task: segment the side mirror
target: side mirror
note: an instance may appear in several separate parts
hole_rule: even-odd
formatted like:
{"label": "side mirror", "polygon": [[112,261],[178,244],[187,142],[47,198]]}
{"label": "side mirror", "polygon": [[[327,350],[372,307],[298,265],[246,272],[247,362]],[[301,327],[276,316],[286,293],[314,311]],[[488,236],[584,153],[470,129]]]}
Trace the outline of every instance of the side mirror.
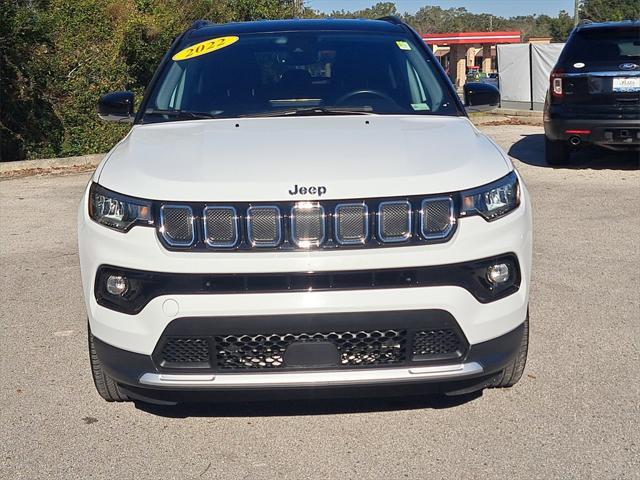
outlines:
{"label": "side mirror", "polygon": [[100,97],[98,104],[98,115],[102,120],[116,122],[132,122],[134,117],[134,94],[129,91],[120,91],[106,94]]}
{"label": "side mirror", "polygon": [[464,92],[465,106],[468,111],[474,111],[478,112],[491,110],[497,108],[500,102],[500,94],[498,89],[493,85],[482,83],[466,83],[463,88]]}

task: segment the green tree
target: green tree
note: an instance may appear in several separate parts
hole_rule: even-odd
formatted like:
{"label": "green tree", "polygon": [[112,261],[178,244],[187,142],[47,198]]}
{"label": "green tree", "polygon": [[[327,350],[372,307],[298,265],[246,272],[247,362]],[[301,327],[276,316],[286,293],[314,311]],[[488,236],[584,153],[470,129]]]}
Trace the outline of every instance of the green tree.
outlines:
{"label": "green tree", "polygon": [[233,19],[237,21],[245,21],[265,19],[287,18],[293,16],[293,0],[234,0],[236,1],[227,2],[228,6],[231,10]]}
{"label": "green tree", "polygon": [[62,141],[63,131],[61,122],[54,111],[48,91],[50,76],[47,59],[52,46],[47,20],[42,13],[40,2],[16,2],[2,1],[0,5],[0,101],[0,161],[26,158],[31,151],[37,150],[46,155],[52,155],[58,152]]}
{"label": "green tree", "polygon": [[47,156],[63,156],[107,151],[127,130],[127,126],[101,122],[96,115],[96,102],[101,94],[115,90],[131,89],[140,98],[157,65],[173,39],[195,20],[204,18],[220,23],[234,21],[290,17],[293,12],[293,0],[0,0],[0,108],[0,159],[4,161]]}
{"label": "green tree", "polygon": [[574,18],[565,11],[563,10],[559,13],[558,17],[550,19],[550,35],[552,36],[552,40],[557,42],[561,42],[566,40],[574,26]]}
{"label": "green tree", "polygon": [[392,15],[399,15],[396,6],[393,2],[379,2],[371,7],[355,11],[347,11],[343,10],[331,12],[328,16],[332,18],[360,18],[375,19]]}
{"label": "green tree", "polygon": [[590,19],[595,22],[612,21],[617,21],[633,19],[640,19],[640,1],[636,0],[584,0],[580,9],[580,19]]}

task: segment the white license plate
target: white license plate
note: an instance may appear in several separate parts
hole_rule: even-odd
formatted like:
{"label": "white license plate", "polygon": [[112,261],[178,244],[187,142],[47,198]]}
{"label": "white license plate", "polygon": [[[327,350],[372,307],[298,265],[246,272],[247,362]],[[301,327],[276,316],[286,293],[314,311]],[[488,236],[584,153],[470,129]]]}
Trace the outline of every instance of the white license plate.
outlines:
{"label": "white license plate", "polygon": [[640,92],[640,77],[614,77],[613,80],[613,92]]}

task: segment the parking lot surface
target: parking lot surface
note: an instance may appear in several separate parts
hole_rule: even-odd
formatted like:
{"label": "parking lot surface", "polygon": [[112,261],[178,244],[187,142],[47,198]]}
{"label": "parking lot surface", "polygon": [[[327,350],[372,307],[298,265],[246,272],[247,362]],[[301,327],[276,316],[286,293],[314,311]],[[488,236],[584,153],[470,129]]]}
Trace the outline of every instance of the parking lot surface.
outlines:
{"label": "parking lot surface", "polygon": [[569,168],[553,169],[544,165],[542,127],[522,125],[495,125],[482,128],[510,153],[528,185],[534,201],[534,267],[531,300],[531,342],[525,377],[514,388],[449,399],[422,397],[368,400],[292,401],[165,407],[106,403],[95,393],[90,374],[86,344],[86,323],[76,248],[76,208],[90,174],[29,177],[0,182],[0,353],[1,405],[0,478],[163,478],[332,479],[549,478],[640,479],[640,175],[638,156],[594,151],[581,153]]}

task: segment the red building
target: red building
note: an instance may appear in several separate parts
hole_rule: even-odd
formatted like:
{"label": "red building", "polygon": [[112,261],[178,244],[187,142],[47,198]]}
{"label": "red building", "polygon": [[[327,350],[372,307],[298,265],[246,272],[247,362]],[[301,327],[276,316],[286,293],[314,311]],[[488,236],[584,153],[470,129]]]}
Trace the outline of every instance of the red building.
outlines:
{"label": "red building", "polygon": [[521,43],[521,31],[508,31],[506,32],[468,32],[433,34],[422,34],[424,41],[431,46],[435,54],[448,72],[452,81],[460,89],[465,82],[468,71],[475,67],[485,73],[489,73],[495,71],[496,44]]}

